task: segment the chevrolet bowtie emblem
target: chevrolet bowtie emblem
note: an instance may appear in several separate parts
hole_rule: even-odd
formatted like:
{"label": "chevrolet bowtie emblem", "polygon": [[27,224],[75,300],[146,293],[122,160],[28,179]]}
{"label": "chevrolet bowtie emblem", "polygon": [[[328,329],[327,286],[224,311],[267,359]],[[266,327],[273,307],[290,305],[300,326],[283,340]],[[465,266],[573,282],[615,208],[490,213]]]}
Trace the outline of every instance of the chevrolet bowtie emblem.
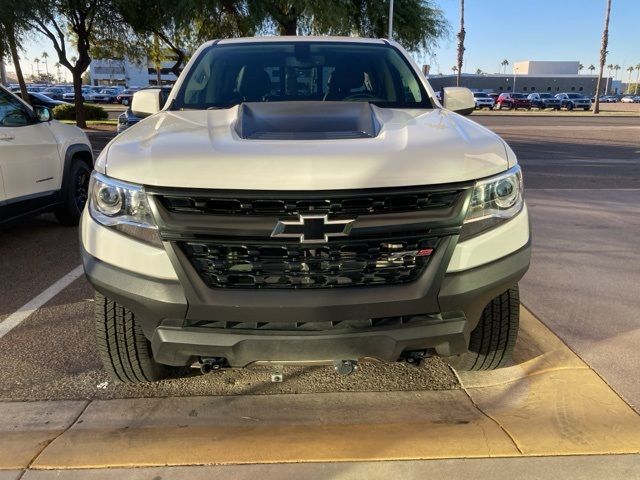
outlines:
{"label": "chevrolet bowtie emblem", "polygon": [[327,243],[330,237],[348,236],[355,219],[339,220],[329,220],[327,215],[298,215],[298,220],[279,220],[274,229],[271,235],[272,238],[295,238],[299,239],[300,243]]}

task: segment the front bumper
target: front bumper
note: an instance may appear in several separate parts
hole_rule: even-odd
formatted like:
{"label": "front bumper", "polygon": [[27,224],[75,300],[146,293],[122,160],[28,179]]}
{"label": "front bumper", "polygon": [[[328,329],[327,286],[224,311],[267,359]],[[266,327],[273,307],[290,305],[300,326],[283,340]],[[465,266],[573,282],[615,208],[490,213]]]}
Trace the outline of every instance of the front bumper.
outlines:
{"label": "front bumper", "polygon": [[[242,367],[257,361],[305,362],[368,358],[394,362],[406,351],[427,350],[443,356],[460,354],[466,351],[470,332],[475,328],[486,303],[519,281],[528,268],[530,259],[530,242],[503,258],[461,272],[445,273],[447,262],[434,258],[434,268],[428,268],[418,280],[407,285],[307,291],[216,291],[209,288],[195,294],[191,287],[201,280],[184,276],[192,272],[178,272],[180,280],[152,278],[111,265],[94,257],[82,247],[82,258],[87,277],[96,289],[134,312],[151,344],[157,361],[169,365],[185,365],[201,357],[224,357],[232,367]],[[217,328],[207,326],[211,320],[221,320],[232,322],[345,323],[346,328],[334,328],[323,331],[301,331]],[[390,319],[399,317],[406,319],[391,327],[349,328],[349,319]],[[439,256],[451,255],[452,246],[438,250]]]}

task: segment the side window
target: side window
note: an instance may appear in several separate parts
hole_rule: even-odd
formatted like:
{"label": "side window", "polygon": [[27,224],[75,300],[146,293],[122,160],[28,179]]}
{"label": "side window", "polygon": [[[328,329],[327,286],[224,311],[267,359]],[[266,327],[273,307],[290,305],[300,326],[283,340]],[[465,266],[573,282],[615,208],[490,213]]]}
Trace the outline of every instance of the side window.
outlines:
{"label": "side window", "polygon": [[0,127],[9,127],[24,126],[31,123],[30,115],[26,108],[18,100],[14,98],[7,92],[0,90]]}

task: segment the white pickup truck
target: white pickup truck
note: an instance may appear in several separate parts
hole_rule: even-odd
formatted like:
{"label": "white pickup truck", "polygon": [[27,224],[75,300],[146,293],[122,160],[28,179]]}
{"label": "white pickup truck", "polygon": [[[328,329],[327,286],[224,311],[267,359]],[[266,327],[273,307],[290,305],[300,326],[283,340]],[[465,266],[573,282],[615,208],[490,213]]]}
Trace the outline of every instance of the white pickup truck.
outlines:
{"label": "white pickup truck", "polygon": [[163,379],[173,367],[197,366],[204,372],[227,367],[243,367],[255,363],[330,363],[342,374],[354,371],[358,361],[369,358],[418,364],[429,355],[445,356],[458,369],[492,369],[508,364],[517,335],[519,314],[518,282],[528,269],[530,259],[530,233],[520,168],[512,149],[494,133],[453,111],[467,112],[476,108],[472,93],[468,89],[445,88],[442,105],[418,67],[396,42],[378,39],[283,37],[219,40],[204,44],[193,56],[164,103],[160,90],[144,90],[133,95],[132,112],[143,120],[114,138],[98,158],[81,227],[81,252],[87,277],[96,289],[96,325],[102,362],[114,378],[129,383]]}

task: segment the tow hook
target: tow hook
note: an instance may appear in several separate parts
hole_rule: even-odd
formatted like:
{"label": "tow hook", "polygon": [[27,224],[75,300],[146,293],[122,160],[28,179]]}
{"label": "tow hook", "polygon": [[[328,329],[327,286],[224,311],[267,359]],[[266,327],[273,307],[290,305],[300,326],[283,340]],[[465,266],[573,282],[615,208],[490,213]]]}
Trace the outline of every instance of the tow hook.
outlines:
{"label": "tow hook", "polygon": [[335,360],[334,363],[334,370],[338,373],[342,375],[349,375],[353,373],[358,370],[358,362],[355,360]]}
{"label": "tow hook", "polygon": [[427,356],[426,352],[422,350],[423,351],[414,351],[408,352],[404,359],[406,363],[417,368],[421,366]]}
{"label": "tow hook", "polygon": [[199,370],[204,375],[216,370],[220,370],[223,366],[225,359],[218,357],[205,357],[201,358],[199,362],[193,364],[191,367]]}

